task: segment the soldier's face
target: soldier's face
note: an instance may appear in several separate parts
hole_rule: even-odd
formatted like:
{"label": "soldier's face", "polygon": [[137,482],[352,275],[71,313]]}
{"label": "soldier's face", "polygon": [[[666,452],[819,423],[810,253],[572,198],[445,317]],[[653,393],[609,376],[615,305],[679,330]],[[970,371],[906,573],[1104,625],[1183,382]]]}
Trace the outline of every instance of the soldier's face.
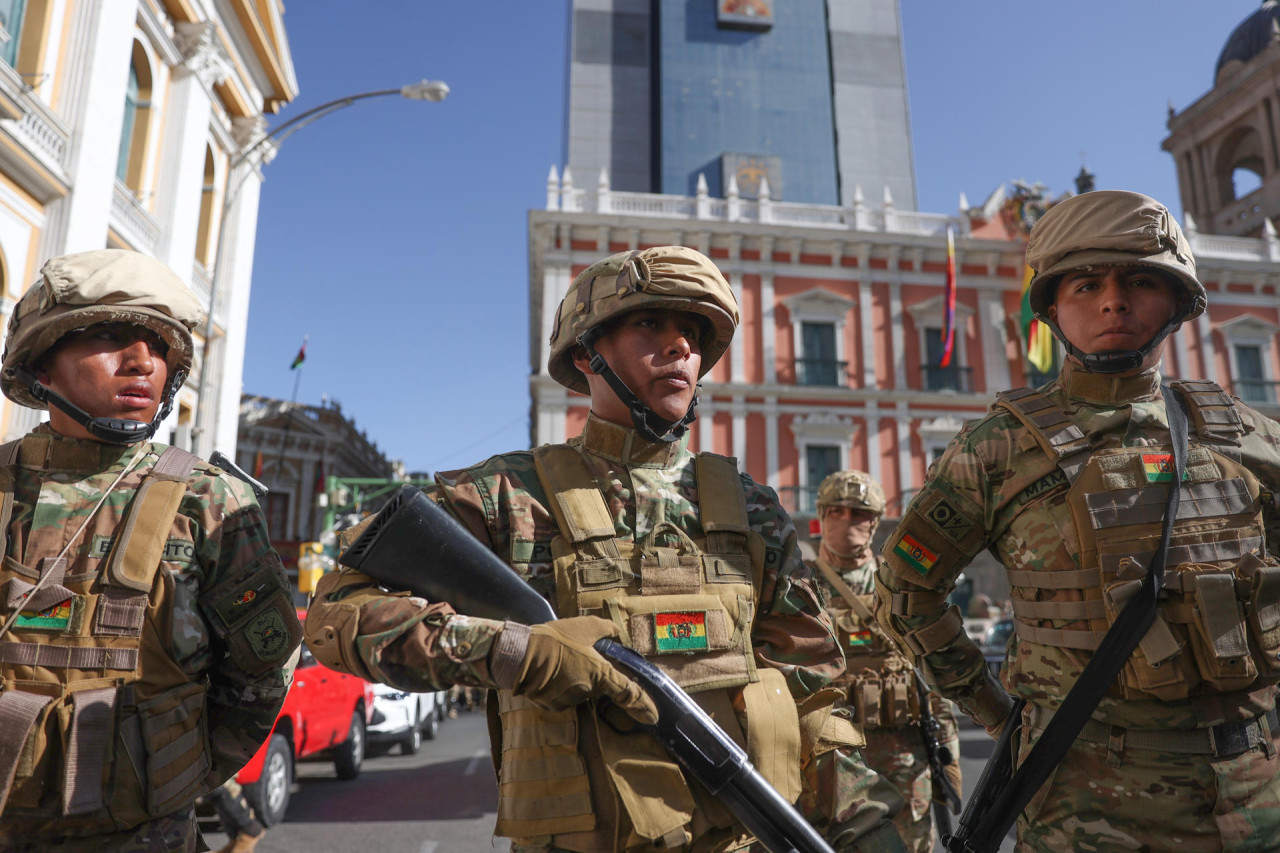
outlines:
{"label": "soldier's face", "polygon": [[[1054,304],[1048,308],[1049,317],[1056,321],[1064,336],[1083,352],[1092,353],[1116,350],[1138,350],[1149,342],[1173,315],[1177,307],[1177,288],[1170,277],[1161,272],[1142,267],[1105,266],[1066,273],[1058,284]],[[1134,373],[1148,369],[1159,362],[1167,339],[1161,342]]]}
{"label": "soldier's face", "polygon": [[[94,416],[150,422],[160,407],[168,374],[166,356],[168,348],[158,335],[142,327],[129,324],[104,323],[65,337],[48,353],[35,373],[41,382]],[[81,438],[91,437],[81,425],[57,408],[50,406],[50,425],[60,434]]]}
{"label": "soldier's face", "polygon": [[[664,309],[635,311],[624,315],[595,343],[596,350],[631,391],[662,420],[676,421],[684,416],[695,394],[701,363],[700,338],[702,328],[697,315]],[[625,426],[631,426],[630,412],[604,380],[591,371],[585,352],[579,351],[574,356],[575,364],[586,376],[591,392],[593,412],[602,419]]]}
{"label": "soldier's face", "polygon": [[824,509],[822,520],[822,541],[828,550],[840,555],[849,555],[857,553],[869,546],[876,517],[872,512],[841,506],[832,506]]}

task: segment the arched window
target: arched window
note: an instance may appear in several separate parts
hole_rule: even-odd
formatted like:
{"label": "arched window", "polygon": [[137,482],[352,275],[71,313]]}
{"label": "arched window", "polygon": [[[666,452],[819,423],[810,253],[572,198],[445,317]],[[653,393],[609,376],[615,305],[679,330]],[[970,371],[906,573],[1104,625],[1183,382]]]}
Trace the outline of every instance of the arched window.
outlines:
{"label": "arched window", "polygon": [[25,12],[26,0],[0,0],[0,57],[11,66],[16,66],[22,26]]}
{"label": "arched window", "polygon": [[129,72],[117,167],[117,178],[136,192],[141,188],[149,119],[152,81],[149,60],[141,44],[135,40]]}
{"label": "arched window", "polygon": [[1261,135],[1252,127],[1242,127],[1235,131],[1222,145],[1217,156],[1216,168],[1219,191],[1223,204],[1243,198],[1260,188],[1266,177],[1266,169]]}
{"label": "arched window", "polygon": [[196,260],[208,270],[213,259],[212,255],[214,250],[212,224],[216,191],[216,172],[213,152],[211,146],[206,146],[206,150],[196,248]]}

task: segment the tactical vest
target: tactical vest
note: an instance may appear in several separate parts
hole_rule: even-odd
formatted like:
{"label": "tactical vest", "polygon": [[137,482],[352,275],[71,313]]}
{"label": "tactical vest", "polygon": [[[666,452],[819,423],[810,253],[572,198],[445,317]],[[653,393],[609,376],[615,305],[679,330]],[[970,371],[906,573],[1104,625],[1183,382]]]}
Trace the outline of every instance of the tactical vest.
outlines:
{"label": "tactical vest", "polygon": [[[103,502],[62,559],[43,552],[9,555],[5,546],[13,507],[15,466],[44,468],[52,440],[44,436],[30,436],[0,447],[0,601],[4,621],[21,611],[0,645],[0,835],[85,835],[125,830],[188,806],[201,791],[211,764],[204,715],[205,686],[190,679],[163,649],[156,632],[171,628],[174,583],[160,569],[196,456],[171,446],[145,474],[123,513]],[[72,536],[81,518],[67,520],[65,536]],[[47,575],[34,596],[30,591]]]}
{"label": "tactical vest", "polygon": [[819,573],[837,592],[827,603],[827,609],[846,660],[846,674],[833,685],[846,688],[849,706],[853,708],[856,722],[868,729],[916,725],[919,721],[919,700],[910,663],[884,634],[871,613],[875,594],[857,595],[837,570],[821,557],[814,561]]}
{"label": "tactical vest", "polygon": [[[1259,482],[1238,460],[1244,425],[1230,398],[1212,381],[1172,382],[1187,403],[1191,422],[1191,438],[1179,509],[1173,528],[1164,581],[1166,591],[1155,622],[1124,669],[1112,694],[1127,699],[1173,700],[1241,690],[1280,679],[1280,566],[1266,555]],[[1028,388],[1000,394],[995,405],[1008,410],[1028,428],[1070,487],[1065,496],[1077,539],[1078,570],[1009,571],[1018,639],[1051,647],[1092,652],[1138,586],[1159,543],[1169,486],[1173,479],[1172,445],[1094,450],[1080,428],[1043,394]]]}
{"label": "tactical vest", "polygon": [[[766,551],[762,538],[748,527],[744,493],[734,460],[705,453],[696,456],[698,505],[705,536],[694,540],[669,522],[661,523],[641,542],[616,537],[613,517],[580,451],[565,444],[535,449],[536,469],[561,532],[551,543],[559,616],[594,614],[614,621],[624,641],[671,676],[745,749],[756,768],[792,803],[799,797],[800,736],[797,709],[780,671],[755,666],[751,635]],[[735,839],[733,816],[699,786],[690,786],[679,767],[655,739],[623,720],[601,719],[589,703],[561,712],[545,711],[507,691],[500,691],[499,811],[496,833],[529,844],[545,844],[586,853],[643,848],[719,850]],[[680,538],[680,547],[658,547],[652,543],[664,529]]]}

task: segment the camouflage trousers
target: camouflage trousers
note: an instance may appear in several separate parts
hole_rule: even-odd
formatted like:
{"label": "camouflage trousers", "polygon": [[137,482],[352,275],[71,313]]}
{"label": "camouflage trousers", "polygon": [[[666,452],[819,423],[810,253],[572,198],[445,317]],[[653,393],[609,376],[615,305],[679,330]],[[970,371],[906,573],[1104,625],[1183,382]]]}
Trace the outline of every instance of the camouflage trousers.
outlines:
{"label": "camouflage trousers", "polygon": [[[932,853],[937,837],[931,813],[932,793],[932,777],[920,730],[915,725],[889,728],[870,728],[865,731],[867,743],[862,750],[868,765],[896,788],[906,802],[906,806],[897,814],[894,823],[909,853]],[[944,733],[943,745],[951,748],[953,755],[958,760],[958,738],[953,731]]]}
{"label": "camouflage trousers", "polygon": [[[841,748],[815,755],[802,770],[803,789],[796,807],[837,853],[898,853],[904,849],[891,820],[904,804],[895,788],[879,775],[869,770],[858,750]],[[696,841],[686,849],[690,853],[737,850],[766,853],[764,846],[756,843],[746,848],[730,842],[708,847]],[[571,853],[561,848],[550,846],[530,846],[513,844],[513,853]],[[674,853],[672,848],[649,846],[631,849],[626,853]]]}
{"label": "camouflage trousers", "polygon": [[[1228,758],[1125,748],[1119,756],[1109,757],[1108,745],[1078,740],[1018,820],[1018,853],[1037,851],[1126,851],[1196,853],[1249,853],[1280,850],[1280,761],[1274,748],[1269,756],[1263,745]],[[1024,760],[1038,735],[1022,736],[1018,761]],[[1280,744],[1273,735],[1272,746]]]}
{"label": "camouflage trousers", "polygon": [[196,853],[210,849],[204,843],[197,826],[193,808],[188,808],[123,832],[80,837],[58,837],[17,839],[0,836],[0,853],[47,853],[52,850],[61,853],[176,853]]}

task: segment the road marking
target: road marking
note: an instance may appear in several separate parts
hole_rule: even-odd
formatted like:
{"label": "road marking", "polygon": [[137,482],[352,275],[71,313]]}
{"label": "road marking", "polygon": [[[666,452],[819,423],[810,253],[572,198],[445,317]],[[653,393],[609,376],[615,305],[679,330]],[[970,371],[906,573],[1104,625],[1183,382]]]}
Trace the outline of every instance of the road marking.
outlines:
{"label": "road marking", "polygon": [[475,753],[464,771],[464,775],[469,776],[474,775],[477,771],[483,760],[489,753],[485,750],[480,750]]}

